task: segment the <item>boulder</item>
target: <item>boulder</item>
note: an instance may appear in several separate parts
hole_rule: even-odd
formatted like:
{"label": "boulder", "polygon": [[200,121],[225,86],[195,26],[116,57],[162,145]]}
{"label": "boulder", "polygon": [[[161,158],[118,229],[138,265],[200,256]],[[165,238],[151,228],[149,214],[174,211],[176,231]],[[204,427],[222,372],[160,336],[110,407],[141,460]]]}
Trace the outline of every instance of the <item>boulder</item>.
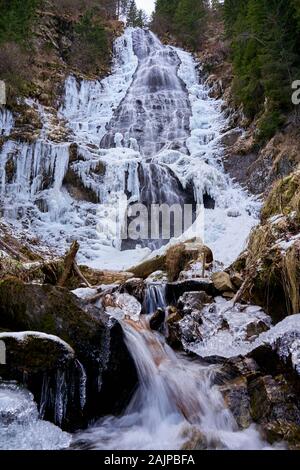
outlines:
{"label": "boulder", "polygon": [[251,405],[250,409],[252,418],[261,425],[269,442],[284,441],[288,442],[290,447],[299,446],[300,440],[300,408],[299,397],[293,388],[286,380],[283,376],[264,376],[251,381],[248,388],[250,397]]}
{"label": "boulder", "polygon": [[[124,341],[122,328],[118,322],[96,308],[88,307],[85,302],[79,299],[67,290],[49,285],[42,285],[26,284],[16,279],[11,278],[0,282],[0,327],[13,331],[38,331],[59,337],[73,348],[78,359],[83,366],[87,377],[86,404],[84,411],[84,415],[86,419],[120,411],[128,401],[137,383],[137,377],[135,365]],[[32,392],[38,399],[42,389],[44,377],[41,373]],[[83,424],[71,419],[62,425],[69,427]]]}
{"label": "boulder", "polygon": [[14,369],[19,370],[20,374],[30,371],[34,373],[45,372],[52,370],[63,369],[69,366],[75,360],[75,352],[68,344],[56,336],[38,332],[25,331],[16,333],[8,332],[0,333],[0,340],[5,343],[6,351],[6,363],[2,373],[5,375],[9,369]]}
{"label": "boulder", "polygon": [[166,314],[164,310],[162,309],[158,309],[154,314],[151,319],[150,322],[150,326],[152,330],[157,331],[163,332],[165,325]]}
{"label": "boulder", "polygon": [[168,343],[173,349],[178,350],[182,349],[182,344],[180,335],[179,322],[182,318],[179,312],[176,308],[172,307],[170,307],[168,312],[167,325],[167,330],[168,332],[167,337],[167,341]]}
{"label": "boulder", "polygon": [[[14,333],[0,333],[0,340],[4,342],[6,350],[6,363],[0,367],[1,377],[9,380],[13,379],[20,383],[25,383],[27,388],[34,393],[36,401],[39,405],[40,416],[50,420],[60,426],[68,427],[70,420],[80,422],[86,402],[86,390],[85,371],[76,358],[74,350],[66,343],[56,336],[38,332],[24,332]],[[49,394],[53,395],[51,399]]]}
{"label": "boulder", "polygon": [[132,296],[133,296],[142,304],[144,299],[145,291],[145,284],[143,279],[139,278],[131,278],[133,279],[128,279],[125,283],[121,285],[120,289],[120,293],[126,293]]}
{"label": "boulder", "polygon": [[168,282],[166,286],[166,293],[167,299],[170,304],[176,305],[178,300],[184,293],[189,292],[200,292],[200,291],[204,292],[209,296],[213,297],[219,294],[219,291],[215,287],[213,283],[210,279],[206,278],[205,279],[199,278],[200,279],[195,278],[189,279],[173,282]]}
{"label": "boulder", "polygon": [[227,383],[219,388],[224,398],[225,404],[229,408],[235,419],[240,429],[244,429],[248,428],[252,424],[252,419],[250,413],[250,400],[247,387],[247,380],[243,377],[237,377],[236,379]]}
{"label": "boulder", "polygon": [[235,290],[230,278],[229,274],[225,272],[217,272],[212,275],[212,281],[216,289],[221,292],[231,292]]}

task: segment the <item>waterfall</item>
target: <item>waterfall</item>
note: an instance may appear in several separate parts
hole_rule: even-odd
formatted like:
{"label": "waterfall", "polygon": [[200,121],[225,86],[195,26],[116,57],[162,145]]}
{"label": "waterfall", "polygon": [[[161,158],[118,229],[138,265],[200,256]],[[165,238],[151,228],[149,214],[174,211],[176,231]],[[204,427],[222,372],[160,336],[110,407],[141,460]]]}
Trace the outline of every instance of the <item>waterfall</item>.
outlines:
{"label": "waterfall", "polygon": [[[222,102],[211,98],[192,55],[177,48],[163,45],[151,31],[129,28],[115,41],[112,73],[102,80],[80,80],[71,75],[65,82],[65,95],[56,118],[67,127],[60,141],[51,140],[51,121],[43,119],[44,127],[36,141],[16,141],[13,134],[14,121],[10,111],[0,108],[0,134],[4,143],[0,149],[0,213],[17,229],[24,228],[61,255],[75,238],[80,242],[79,261],[93,268],[125,270],[138,263],[170,239],[155,238],[149,232],[140,240],[122,239],[126,222],[132,218],[130,210],[137,201],[148,209],[154,205],[204,205],[204,240],[214,252],[215,259],[228,265],[238,256],[252,227],[256,224],[259,204],[225,174],[222,163],[223,152],[222,139],[227,123],[222,113]],[[99,449],[172,449],[189,448],[191,441],[197,442],[197,447],[208,449],[261,449],[267,447],[254,426],[241,432],[217,389],[213,384],[215,367],[193,361],[172,351],[162,335],[149,330],[149,316],[129,318],[122,305],[118,313],[128,347],[136,364],[140,385],[124,413],[118,417],[106,417],[74,437],[74,446]],[[67,378],[63,371],[57,371],[54,401],[56,423],[62,423],[68,405]],[[151,282],[147,286],[144,310],[149,314],[166,307],[165,285]],[[86,396],[86,373],[78,362],[80,397],[79,407],[84,408]],[[41,417],[44,413],[50,385],[45,377],[41,400]],[[40,104],[36,111],[45,116],[45,111]],[[159,222],[153,229],[160,231]],[[99,374],[99,387],[103,378]]]}
{"label": "waterfall", "polygon": [[12,113],[4,107],[0,106],[0,136],[8,136],[10,133],[14,125],[14,119]]}
{"label": "waterfall", "polygon": [[116,133],[122,136],[121,141],[125,147],[129,147],[134,139],[139,149],[143,155],[152,156],[164,148],[172,148],[185,151],[185,140],[189,134],[189,121],[191,113],[187,92],[177,73],[180,63],[179,57],[174,49],[163,46],[152,32],[139,29],[133,30],[133,50],[139,61],[138,67],[132,84],[125,98],[120,105],[108,126],[108,132],[103,138],[101,144],[102,148],[114,147],[116,143]]}
{"label": "waterfall", "polygon": [[149,449],[164,450],[190,448],[191,442],[197,442],[198,449],[263,449],[268,448],[253,425],[245,431],[240,431],[231,412],[225,407],[221,394],[213,384],[214,367],[197,363],[173,352],[162,336],[150,330],[147,318],[143,318],[139,321],[123,320],[122,323],[127,345],[136,364],[139,378],[139,388],[121,417],[106,417],[82,432],[75,434],[72,447],[77,448],[111,450],[145,450]]}
{"label": "waterfall", "polygon": [[159,309],[165,309],[167,305],[166,296],[166,286],[164,283],[154,282],[149,282],[146,286],[145,296],[144,303],[144,310],[147,314],[151,314],[155,313]]}
{"label": "waterfall", "polygon": [[221,102],[210,98],[208,89],[200,79],[197,64],[189,53],[173,47],[163,45],[152,32],[138,28],[129,28],[115,41],[112,73],[102,80],[80,80],[71,75],[65,82],[65,95],[57,116],[61,126],[66,126],[64,142],[51,141],[51,121],[48,110],[38,103],[28,100],[26,105],[35,107],[44,126],[38,139],[32,142],[14,141],[13,130],[14,122],[10,110],[0,108],[0,131],[5,137],[0,153],[0,213],[17,228],[25,229],[48,245],[58,254],[63,254],[74,238],[80,242],[79,262],[100,269],[127,269],[141,261],[154,250],[159,249],[173,237],[178,240],[187,227],[182,224],[181,231],[176,230],[172,218],[169,236],[163,236],[161,220],[145,219],[145,224],[151,222],[152,230],[145,228],[137,239],[126,236],[126,228],[132,220],[133,205],[140,202],[149,212],[153,204],[171,207],[175,205],[182,210],[187,204],[193,208],[189,226],[194,222],[196,204],[205,206],[203,227],[199,227],[205,243],[211,247],[217,260],[230,264],[240,252],[251,229],[257,221],[258,204],[225,174],[222,165],[222,134],[227,122],[221,111]]}

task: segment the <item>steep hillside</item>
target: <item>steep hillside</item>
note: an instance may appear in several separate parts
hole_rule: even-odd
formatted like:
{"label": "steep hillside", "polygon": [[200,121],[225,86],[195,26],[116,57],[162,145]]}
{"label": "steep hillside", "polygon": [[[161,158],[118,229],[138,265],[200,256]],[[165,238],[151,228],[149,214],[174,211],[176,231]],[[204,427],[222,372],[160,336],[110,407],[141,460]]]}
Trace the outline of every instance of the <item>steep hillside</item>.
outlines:
{"label": "steep hillside", "polygon": [[16,108],[16,96],[23,96],[37,99],[43,104],[49,106],[55,106],[65,77],[71,73],[81,77],[98,78],[107,74],[110,68],[112,46],[113,40],[123,31],[123,26],[116,18],[112,7],[114,2],[89,0],[84,2],[65,0],[14,0],[9,2],[2,0],[0,4],[0,79],[5,80],[8,88],[8,103],[11,107]]}

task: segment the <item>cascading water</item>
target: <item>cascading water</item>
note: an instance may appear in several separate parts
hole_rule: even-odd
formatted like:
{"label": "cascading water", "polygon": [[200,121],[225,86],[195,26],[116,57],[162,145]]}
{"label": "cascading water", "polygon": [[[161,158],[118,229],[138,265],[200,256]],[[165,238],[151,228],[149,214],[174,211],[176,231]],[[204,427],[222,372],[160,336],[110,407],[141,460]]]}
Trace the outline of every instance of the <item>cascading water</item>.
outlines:
{"label": "cascading water", "polygon": [[145,317],[137,321],[121,320],[127,344],[136,364],[140,385],[131,402],[121,417],[106,417],[85,431],[78,433],[74,436],[72,447],[79,449],[141,450],[169,450],[198,448],[199,449],[220,449],[249,450],[270,448],[260,437],[259,433],[253,425],[245,431],[240,431],[230,411],[225,407],[221,394],[213,385],[214,367],[192,361],[183,356],[174,353],[162,336],[150,330],[148,321]]}
{"label": "cascading water", "polygon": [[[58,115],[67,122],[69,133],[67,142],[58,143],[51,140],[46,110],[39,106],[45,125],[38,140],[33,143],[16,142],[10,136],[14,124],[11,114],[0,111],[0,133],[6,137],[0,153],[0,180],[1,212],[16,228],[25,227],[61,254],[74,238],[81,244],[79,261],[97,268],[126,269],[143,259],[163,243],[150,240],[132,244],[119,240],[131,203],[140,202],[149,207],[153,204],[203,204],[206,200],[204,240],[212,249],[217,260],[229,263],[238,255],[256,219],[257,204],[223,172],[221,136],[226,123],[221,111],[221,102],[210,98],[205,84],[200,83],[196,64],[191,55],[178,49],[163,45],[150,31],[130,28],[116,42],[112,74],[103,80],[90,82],[69,77],[65,85],[65,98]],[[123,416],[106,418],[74,438],[74,447],[122,449],[176,449],[188,446],[190,440],[199,440],[199,447],[212,448],[265,448],[255,428],[240,432],[231,414],[225,407],[220,394],[212,384],[214,369],[210,366],[200,365],[172,352],[161,335],[150,331],[147,319],[135,321],[118,318],[123,327],[128,347],[136,363],[140,386]],[[149,284],[146,303],[148,313],[165,306],[163,286]],[[84,402],[85,374],[81,373],[81,407]],[[63,412],[63,402],[57,402],[58,422]],[[63,385],[63,377],[58,377],[58,383]],[[128,202],[121,204],[125,196]]]}
{"label": "cascading water", "polygon": [[159,309],[164,309],[167,307],[166,290],[166,284],[161,282],[147,282],[144,303],[144,309],[146,313],[151,314],[155,313]]}
{"label": "cascading water", "polygon": [[0,110],[1,133],[5,133],[5,142],[0,152],[0,176],[1,212],[15,227],[26,228],[61,255],[75,238],[80,242],[79,261],[94,267],[104,269],[127,269],[149,255],[151,251],[168,242],[167,238],[122,239],[123,227],[132,203],[141,202],[147,209],[153,204],[192,205],[205,203],[204,240],[213,250],[216,259],[229,264],[239,254],[251,228],[256,222],[257,203],[225,175],[221,164],[222,153],[221,136],[226,123],[220,110],[221,102],[209,98],[207,87],[199,82],[197,65],[190,54],[175,48],[162,45],[154,34],[146,30],[128,28],[122,36],[116,40],[112,74],[101,81],[78,81],[72,76],[66,80],[64,101],[58,116],[69,128],[68,142],[56,143],[51,140],[51,122],[48,111],[37,103],[29,102],[40,114],[44,126],[37,141],[33,143],[17,142],[10,138],[14,120],[8,110]]}
{"label": "cascading water", "polygon": [[121,143],[126,147],[130,147],[135,143],[143,155],[152,156],[157,153],[163,148],[173,148],[178,150],[185,151],[185,141],[189,134],[189,121],[191,114],[190,104],[186,88],[177,73],[180,63],[178,55],[174,49],[163,46],[152,32],[138,29],[133,34],[133,50],[139,61],[139,65],[132,84],[125,98],[117,110],[108,127],[108,132],[103,138],[101,144],[103,148],[115,147],[116,143],[116,135],[121,134],[122,138]]}

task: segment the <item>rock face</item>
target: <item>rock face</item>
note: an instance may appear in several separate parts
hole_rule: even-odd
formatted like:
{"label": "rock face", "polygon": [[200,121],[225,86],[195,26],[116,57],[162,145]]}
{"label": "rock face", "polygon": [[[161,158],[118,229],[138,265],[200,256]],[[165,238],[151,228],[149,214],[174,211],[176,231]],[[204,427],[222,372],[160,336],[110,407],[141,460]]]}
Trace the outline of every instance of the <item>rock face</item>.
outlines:
{"label": "rock face", "polygon": [[[81,417],[68,416],[62,421],[62,425],[67,428],[82,425],[82,421],[93,417],[120,411],[128,401],[137,382],[136,370],[132,359],[124,342],[122,329],[119,323],[96,308],[87,309],[86,305],[67,290],[48,285],[39,285],[25,284],[15,279],[8,279],[0,283],[0,327],[7,330],[18,331],[38,331],[57,336],[70,345],[74,350],[77,358],[83,366],[87,378],[86,391],[86,403]],[[41,369],[40,373],[33,372],[34,376],[32,391],[39,403],[43,387],[44,377]],[[47,406],[47,418],[53,420],[54,411],[51,402],[51,381],[50,381]],[[8,379],[19,378],[17,373],[17,377],[9,376]]]}
{"label": "rock face", "polygon": [[273,354],[273,360],[270,361],[271,349],[268,354],[269,358],[263,368],[253,357],[237,357],[224,362],[219,366],[214,379],[222,394],[227,405],[233,414],[239,427],[243,429],[247,427],[253,422],[259,424],[266,440],[272,444],[284,441],[289,449],[298,449],[300,440],[300,421],[299,382],[291,377],[285,368],[281,368],[280,363]]}

